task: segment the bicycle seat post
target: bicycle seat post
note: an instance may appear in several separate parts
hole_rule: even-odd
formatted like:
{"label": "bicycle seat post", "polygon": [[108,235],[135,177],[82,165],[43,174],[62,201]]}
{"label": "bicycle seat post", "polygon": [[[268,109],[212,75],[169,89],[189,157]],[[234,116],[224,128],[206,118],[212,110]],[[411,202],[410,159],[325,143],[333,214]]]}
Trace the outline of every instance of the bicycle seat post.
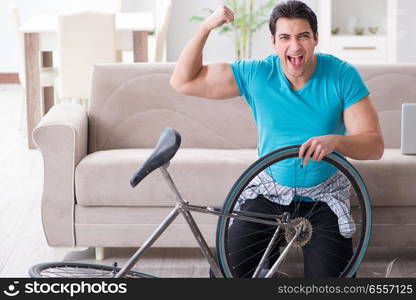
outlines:
{"label": "bicycle seat post", "polygon": [[159,168],[164,178],[168,184],[180,208],[179,209],[186,221],[189,225],[192,232],[197,241],[204,256],[207,260],[215,276],[219,278],[223,277],[222,272],[209,248],[209,247],[193,218],[190,213],[187,209],[182,209],[182,206],[188,204],[188,201],[185,201],[180,194],[167,169],[170,164],[166,164]]}
{"label": "bicycle seat post", "polygon": [[166,164],[159,168],[162,174],[174,196],[177,202],[182,205],[183,204],[187,204],[188,202],[183,199],[178,190],[176,186],[167,169],[169,165],[169,163]]}

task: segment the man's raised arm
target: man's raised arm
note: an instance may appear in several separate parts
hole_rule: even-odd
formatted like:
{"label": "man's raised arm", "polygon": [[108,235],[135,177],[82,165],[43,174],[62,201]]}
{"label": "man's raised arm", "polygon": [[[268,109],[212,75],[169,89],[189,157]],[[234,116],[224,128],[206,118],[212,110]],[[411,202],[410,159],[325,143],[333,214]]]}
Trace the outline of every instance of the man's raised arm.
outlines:
{"label": "man's raised arm", "polygon": [[177,92],[189,95],[215,99],[231,98],[240,95],[239,90],[234,78],[230,64],[226,63],[215,63],[203,65],[203,59],[202,54],[207,38],[212,30],[226,23],[231,23],[234,19],[234,13],[226,6],[219,6],[214,13],[202,22],[197,32],[190,42],[184,48],[179,58],[173,74],[170,80],[170,84]]}

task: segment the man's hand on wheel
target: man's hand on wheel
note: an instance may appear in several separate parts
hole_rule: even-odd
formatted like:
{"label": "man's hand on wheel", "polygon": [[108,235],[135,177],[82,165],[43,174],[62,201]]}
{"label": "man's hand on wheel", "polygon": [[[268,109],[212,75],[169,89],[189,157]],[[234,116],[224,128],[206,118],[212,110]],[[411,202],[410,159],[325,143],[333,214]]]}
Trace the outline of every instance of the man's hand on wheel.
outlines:
{"label": "man's hand on wheel", "polygon": [[211,15],[202,22],[201,26],[206,30],[210,31],[216,28],[221,26],[226,23],[231,23],[234,19],[234,14],[232,10],[225,5],[221,5],[223,6],[218,7]]}
{"label": "man's hand on wheel", "polygon": [[309,158],[315,161],[319,161],[323,159],[326,155],[334,151],[336,147],[338,140],[338,135],[325,135],[323,136],[313,137],[307,140],[300,148],[299,153],[299,157],[304,158],[303,163],[305,167],[308,163]]}

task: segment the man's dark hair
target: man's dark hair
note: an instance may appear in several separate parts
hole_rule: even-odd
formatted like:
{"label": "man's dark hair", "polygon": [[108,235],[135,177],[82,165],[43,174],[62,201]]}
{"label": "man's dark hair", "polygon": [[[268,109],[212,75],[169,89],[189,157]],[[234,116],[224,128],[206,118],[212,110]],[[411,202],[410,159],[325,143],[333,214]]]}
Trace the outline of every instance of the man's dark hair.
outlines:
{"label": "man's dark hair", "polygon": [[310,25],[313,32],[315,38],[316,38],[317,28],[318,27],[316,14],[313,11],[309,6],[302,2],[297,0],[290,0],[281,3],[275,6],[270,17],[269,24],[269,29],[274,39],[276,31],[276,23],[279,18],[287,18],[291,19],[298,18],[306,19]]}

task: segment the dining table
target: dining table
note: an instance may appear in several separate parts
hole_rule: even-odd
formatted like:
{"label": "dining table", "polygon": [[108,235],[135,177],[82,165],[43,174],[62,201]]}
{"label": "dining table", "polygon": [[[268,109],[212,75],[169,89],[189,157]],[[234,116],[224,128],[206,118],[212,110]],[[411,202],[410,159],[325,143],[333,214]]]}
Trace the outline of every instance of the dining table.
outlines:
{"label": "dining table", "polygon": [[[58,13],[55,14],[37,14],[30,17],[27,21],[23,23],[19,30],[24,34],[25,78],[26,100],[26,109],[28,146],[31,150],[35,147],[32,138],[32,132],[39,122],[44,114],[54,104],[54,92],[53,87],[40,88],[40,72],[41,68],[49,68],[53,67],[53,52],[58,50]],[[155,32],[155,24],[153,12],[123,12],[115,14],[116,50],[125,51],[133,51],[133,62],[148,62],[148,34]]]}

